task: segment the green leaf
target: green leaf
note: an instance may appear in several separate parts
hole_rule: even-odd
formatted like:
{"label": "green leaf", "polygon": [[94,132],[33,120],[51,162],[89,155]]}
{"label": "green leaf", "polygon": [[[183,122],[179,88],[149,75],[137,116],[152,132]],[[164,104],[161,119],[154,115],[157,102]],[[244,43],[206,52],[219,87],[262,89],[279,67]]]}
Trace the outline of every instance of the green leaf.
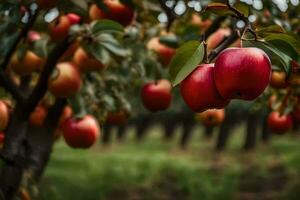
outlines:
{"label": "green leaf", "polygon": [[276,40],[279,40],[283,42],[287,43],[294,48],[294,49],[300,56],[300,39],[297,35],[289,34],[279,33],[275,33],[277,34],[271,34],[264,38],[264,40],[268,42]]}
{"label": "green leaf", "polygon": [[169,47],[176,48],[178,47],[178,38],[175,36],[162,36],[159,38],[159,42],[163,44],[164,44]]}
{"label": "green leaf", "polygon": [[47,40],[39,40],[35,42],[34,45],[34,52],[40,57],[45,58],[47,55],[47,42],[48,44]]}
{"label": "green leaf", "polygon": [[196,68],[198,64],[202,62],[204,55],[204,45],[198,41],[190,41],[181,46],[176,52],[176,54],[173,58],[170,65],[170,69],[169,71],[171,78],[173,86],[175,86],[181,82],[183,80]]}
{"label": "green leaf", "polygon": [[248,5],[244,3],[239,2],[235,4],[234,7],[239,11],[242,13],[243,13],[244,16],[248,17],[250,12],[250,9]]}
{"label": "green leaf", "polygon": [[259,29],[256,31],[257,35],[263,38],[271,34],[278,33],[285,33],[285,31],[281,26],[277,25],[273,25],[263,28]]}
{"label": "green leaf", "polygon": [[114,21],[110,20],[102,20],[98,21],[92,25],[92,33],[94,34],[98,34],[104,32],[118,32],[120,33],[124,31],[124,27],[120,24]]}
{"label": "green leaf", "polygon": [[281,66],[285,72],[289,74],[291,70],[291,64],[292,58],[279,50],[273,45],[270,43],[263,41],[247,41],[243,43],[248,46],[252,46],[263,49],[270,57],[276,56],[280,62],[281,64]]}

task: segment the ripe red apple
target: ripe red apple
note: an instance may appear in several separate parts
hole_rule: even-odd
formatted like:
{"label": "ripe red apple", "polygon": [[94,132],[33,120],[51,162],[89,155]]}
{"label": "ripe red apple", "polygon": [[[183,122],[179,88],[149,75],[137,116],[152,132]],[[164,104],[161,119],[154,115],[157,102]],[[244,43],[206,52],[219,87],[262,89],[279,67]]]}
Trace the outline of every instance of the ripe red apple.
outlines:
{"label": "ripe red apple", "polygon": [[35,31],[29,31],[27,37],[29,42],[31,43],[41,39],[41,36],[39,32]]}
{"label": "ripe red apple", "polygon": [[226,37],[227,37],[231,34],[231,30],[228,28],[221,28],[219,29],[207,38],[207,50],[210,51],[217,47],[225,38]]}
{"label": "ripe red apple", "polygon": [[0,131],[6,130],[5,129],[7,126],[9,121],[10,115],[10,110],[7,104],[4,100],[0,100]]}
{"label": "ripe red apple", "polygon": [[65,107],[59,119],[59,124],[63,123],[64,121],[72,117],[73,113],[73,111],[71,107],[69,106],[65,106]]}
{"label": "ripe red apple", "polygon": [[123,124],[127,121],[128,117],[128,114],[124,111],[120,111],[116,112],[109,112],[107,115],[106,119],[106,123],[113,125],[119,125]]}
{"label": "ripe red apple", "polygon": [[62,123],[61,128],[65,140],[68,145],[74,148],[88,148],[92,146],[96,141],[100,135],[100,128],[97,121],[94,117],[90,115],[87,115],[81,119],[76,119],[70,118],[66,120]]}
{"label": "ripe red apple", "polygon": [[269,127],[271,131],[277,134],[283,134],[291,129],[293,124],[291,115],[287,114],[288,115],[280,115],[280,113],[275,111],[274,111],[269,114],[267,124],[268,122],[268,127]]}
{"label": "ripe red apple", "polygon": [[119,0],[103,0],[103,4],[105,5],[107,9],[106,10],[102,10],[98,7],[96,5],[92,5],[90,8],[89,13],[91,20],[108,19],[113,20],[118,22],[124,26],[126,26],[130,25],[133,21],[135,17],[135,11],[130,7],[121,3]]}
{"label": "ripe red apple", "polygon": [[44,62],[45,62],[43,58],[41,58],[33,52],[29,50],[28,50],[23,57],[19,59],[17,55],[18,54],[14,54],[11,61],[11,67],[14,72],[21,76],[28,75],[35,71],[39,71],[42,69]]}
{"label": "ripe red apple", "polygon": [[49,9],[54,7],[58,0],[37,0],[36,2],[40,8],[45,9]]}
{"label": "ripe red apple", "polygon": [[67,37],[70,28],[72,24],[68,16],[62,15],[64,16],[61,16],[57,19],[49,24],[49,29],[52,40],[56,42],[60,41]]}
{"label": "ripe red apple", "polygon": [[76,51],[73,57],[73,60],[76,65],[77,65],[80,72],[85,73],[83,72],[96,71],[103,70],[105,67],[102,63],[91,55],[87,54],[83,48],[79,47]]}
{"label": "ripe red apple", "polygon": [[214,78],[217,89],[222,97],[225,99],[236,99],[253,100],[259,96],[265,89],[270,82],[271,72],[271,65],[269,57],[261,50],[257,48],[228,48],[220,53],[217,58],[215,64],[214,74]]}
{"label": "ripe red apple", "polygon": [[224,121],[225,117],[225,110],[223,109],[209,109],[211,110],[207,110],[201,113],[197,113],[197,119],[203,123],[204,125],[209,126],[217,126],[221,124]]}
{"label": "ripe red apple", "polygon": [[48,113],[48,109],[45,105],[41,104],[40,105],[39,104],[31,114],[29,119],[29,123],[31,126],[38,127],[42,126],[45,120]]}
{"label": "ripe red apple", "polygon": [[59,98],[64,98],[69,97],[74,95],[80,90],[81,84],[81,79],[80,74],[75,65],[69,62],[63,62],[57,64],[56,69],[51,77],[49,78],[48,83],[48,87],[51,93],[55,96]]}
{"label": "ripe red apple", "polygon": [[200,64],[186,79],[181,82],[180,87],[181,94],[185,102],[192,111],[197,112],[202,112],[208,109],[219,108],[223,108],[228,105],[229,101],[222,98],[218,92],[215,85],[214,78],[214,64]]}
{"label": "ripe red apple", "polygon": [[175,54],[176,53],[176,49],[169,47],[164,44],[160,43],[159,38],[160,37],[154,37],[148,42],[147,47],[150,50],[152,50],[158,54],[160,62],[162,63],[163,67],[167,67],[171,60]]}
{"label": "ripe red apple", "polygon": [[153,112],[154,112],[167,109],[170,106],[172,97],[171,92],[172,88],[171,84],[168,80],[162,79],[157,81],[148,83],[147,84],[143,86],[141,93],[142,100],[145,107],[149,110]]}
{"label": "ripe red apple", "polygon": [[285,72],[273,71],[271,77],[270,86],[274,88],[278,88],[277,89],[288,87],[286,86],[288,85],[286,80],[287,76]]}
{"label": "ripe red apple", "polygon": [[68,17],[71,24],[72,25],[79,24],[81,20],[81,17],[78,15],[74,13],[70,13],[66,15],[68,16],[66,17]]}

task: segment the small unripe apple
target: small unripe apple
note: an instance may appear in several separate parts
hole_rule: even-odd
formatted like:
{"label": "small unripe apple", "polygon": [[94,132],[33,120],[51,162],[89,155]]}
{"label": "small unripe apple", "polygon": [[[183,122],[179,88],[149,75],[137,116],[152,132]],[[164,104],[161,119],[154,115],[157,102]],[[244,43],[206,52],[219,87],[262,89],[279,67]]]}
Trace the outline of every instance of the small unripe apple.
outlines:
{"label": "small unripe apple", "polygon": [[268,126],[273,133],[279,134],[283,134],[290,130],[291,129],[293,124],[291,115],[287,114],[288,115],[280,115],[280,113],[275,111],[269,114],[267,124],[268,122]]}
{"label": "small unripe apple", "polygon": [[141,95],[144,106],[149,110],[153,112],[164,110],[168,108],[170,106],[172,97],[171,92],[172,88],[171,84],[168,80],[162,79],[154,82],[150,82],[144,85],[141,92]]}
{"label": "small unripe apple", "polygon": [[223,109],[209,109],[211,110],[207,110],[201,113],[197,113],[197,119],[203,123],[204,125],[209,126],[217,126],[221,124],[224,121],[225,117],[225,110]]}
{"label": "small unripe apple", "polygon": [[11,61],[11,67],[14,72],[21,76],[28,75],[32,73],[32,72],[39,71],[42,69],[44,62],[45,62],[43,58],[41,58],[33,52],[29,50],[28,50],[23,57],[19,59],[17,55],[18,54],[14,54]]}
{"label": "small unripe apple", "polygon": [[113,125],[119,125],[123,124],[127,121],[128,117],[128,114],[124,111],[121,111],[117,112],[109,112],[107,115],[106,119],[106,123]]}
{"label": "small unripe apple", "polygon": [[58,0],[37,0],[36,2],[40,8],[45,9],[49,9],[54,7]]}
{"label": "small unripe apple", "polygon": [[64,138],[66,142],[70,147],[77,148],[88,148],[92,146],[96,141],[99,137],[101,132],[98,123],[94,117],[90,115],[87,115],[81,119],[76,119],[70,118],[64,121],[61,126],[61,129],[63,133]]}
{"label": "small unripe apple", "polygon": [[107,19],[113,20],[118,22],[124,26],[126,26],[130,25],[133,21],[135,17],[135,11],[130,7],[121,3],[119,0],[103,0],[103,4],[105,5],[107,9],[106,10],[102,10],[98,7],[95,4],[91,5],[89,12],[90,17],[92,20]]}
{"label": "small unripe apple", "polygon": [[73,60],[76,65],[77,65],[80,72],[85,73],[83,72],[96,71],[103,70],[105,67],[102,63],[91,55],[87,54],[84,49],[80,47],[80,48],[77,49],[73,57]]}
{"label": "small unripe apple", "polygon": [[31,126],[38,127],[42,126],[46,118],[48,113],[48,109],[45,105],[41,104],[40,105],[39,104],[31,114],[29,119],[29,123]]}
{"label": "small unripe apple", "polygon": [[73,64],[69,62],[64,62],[57,64],[56,69],[53,74],[49,79],[48,84],[49,91],[55,96],[59,98],[66,98],[74,95],[80,90],[81,84],[81,79],[80,74],[76,66]]}
{"label": "small unripe apple", "polygon": [[2,100],[0,100],[0,131],[1,131],[5,130],[8,124],[10,116],[10,110],[6,102]]}
{"label": "small unripe apple", "polygon": [[200,113],[208,109],[212,109],[216,108],[220,109],[223,108],[229,104],[229,100],[222,98],[218,92],[214,80],[214,64],[201,64],[187,77],[181,82],[180,87],[180,91],[183,98],[185,102],[192,111]]}
{"label": "small unripe apple", "polygon": [[278,88],[278,89],[287,87],[287,82],[286,80],[287,76],[285,72],[273,71],[271,77],[270,86],[274,88]]}
{"label": "small unripe apple", "polygon": [[152,50],[158,54],[160,62],[162,63],[163,67],[167,67],[171,60],[175,54],[176,53],[176,49],[169,47],[164,44],[160,43],[159,38],[160,37],[154,37],[148,42],[147,47],[150,50]]}
{"label": "small unripe apple", "polygon": [[202,32],[206,31],[209,26],[211,26],[212,22],[210,19],[201,20],[203,19],[197,14],[193,14],[191,19],[191,23],[196,26],[199,26],[201,30],[201,32]]}
{"label": "small unripe apple", "polygon": [[68,16],[62,15],[64,16],[61,16],[57,19],[49,24],[49,29],[50,35],[53,41],[57,42],[62,40],[68,36],[69,32],[69,30],[72,24]]}
{"label": "small unripe apple", "polygon": [[269,58],[265,52],[257,48],[228,48],[221,52],[218,56],[215,63],[214,76],[216,87],[221,96],[225,99],[236,99],[253,100],[263,93],[263,92],[268,85],[270,81],[271,75],[271,63]]}
{"label": "small unripe apple", "polygon": [[228,28],[221,28],[219,29],[207,38],[207,50],[210,51],[217,47],[223,40],[231,34],[231,30]]}
{"label": "small unripe apple", "polygon": [[78,14],[72,13],[68,13],[67,16],[68,17],[71,24],[72,25],[79,24],[81,20],[81,18]]}

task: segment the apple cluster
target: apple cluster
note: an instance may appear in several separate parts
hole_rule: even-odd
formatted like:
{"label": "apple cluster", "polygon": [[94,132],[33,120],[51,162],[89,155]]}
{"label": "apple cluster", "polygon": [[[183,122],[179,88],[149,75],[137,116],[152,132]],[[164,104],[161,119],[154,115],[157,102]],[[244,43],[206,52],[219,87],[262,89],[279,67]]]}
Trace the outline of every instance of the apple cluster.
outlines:
{"label": "apple cluster", "polygon": [[256,98],[263,92],[270,82],[271,72],[271,65],[270,60],[266,53],[257,48],[228,48],[221,52],[216,59],[215,64],[200,64],[180,85],[180,89],[182,97],[190,109],[195,112],[202,112],[206,110],[215,108],[220,109],[226,107],[232,99],[254,100]]}

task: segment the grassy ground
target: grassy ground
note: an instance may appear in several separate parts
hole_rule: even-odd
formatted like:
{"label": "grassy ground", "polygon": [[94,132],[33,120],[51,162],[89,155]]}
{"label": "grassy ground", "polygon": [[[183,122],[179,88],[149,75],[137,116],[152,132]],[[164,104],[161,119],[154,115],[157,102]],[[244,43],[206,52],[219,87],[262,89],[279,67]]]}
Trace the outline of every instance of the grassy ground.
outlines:
{"label": "grassy ground", "polygon": [[300,191],[300,138],[293,135],[273,138],[272,143],[268,146],[260,144],[255,151],[247,153],[240,150],[243,140],[242,127],[235,131],[227,150],[220,155],[213,152],[214,139],[207,141],[202,136],[202,129],[198,128],[194,133],[189,148],[184,151],[179,149],[177,145],[180,129],[177,130],[177,137],[172,141],[167,143],[161,139],[161,131],[159,127],[153,127],[144,142],[136,143],[133,139],[133,130],[129,131],[125,142],[121,144],[115,141],[108,147],[97,145],[89,150],[76,150],[68,148],[62,141],[56,144],[52,158],[41,184],[40,192],[43,200],[169,200],[188,200],[247,199],[299,199]]}

